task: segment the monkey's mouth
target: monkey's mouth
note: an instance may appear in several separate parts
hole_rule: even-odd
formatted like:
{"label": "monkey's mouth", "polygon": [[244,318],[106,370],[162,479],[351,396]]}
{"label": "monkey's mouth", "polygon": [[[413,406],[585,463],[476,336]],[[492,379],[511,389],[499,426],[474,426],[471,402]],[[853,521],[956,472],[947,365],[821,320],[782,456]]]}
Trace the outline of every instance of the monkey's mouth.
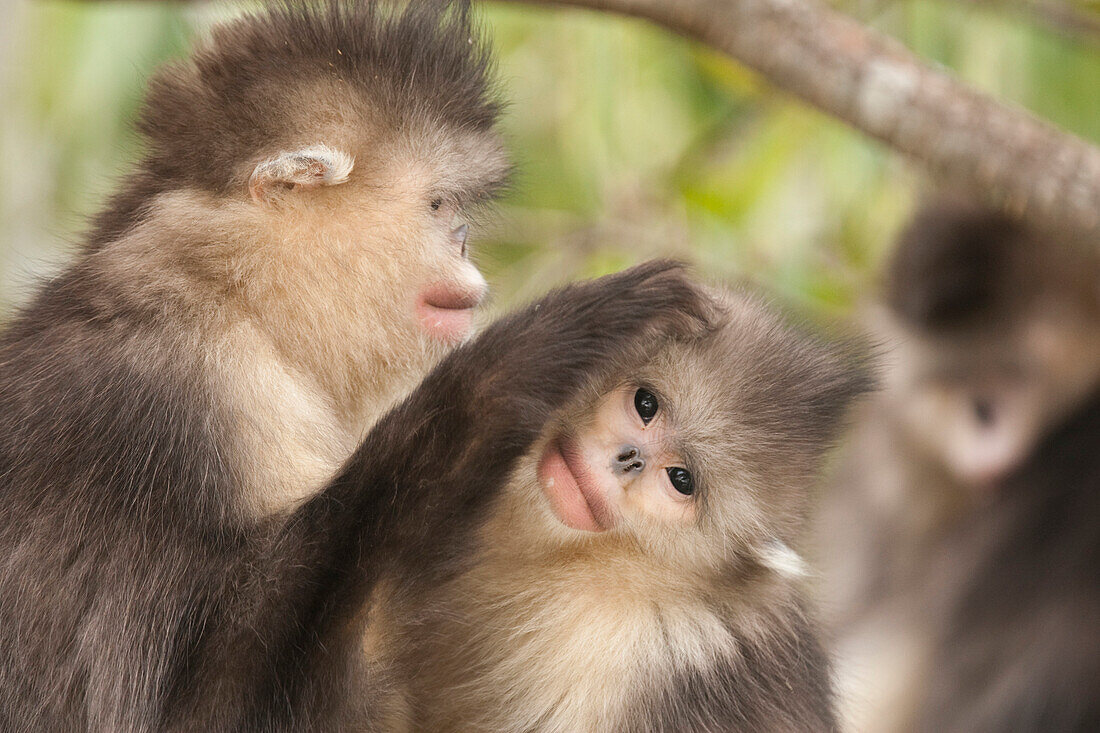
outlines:
{"label": "monkey's mouth", "polygon": [[458,343],[469,335],[473,327],[473,311],[483,300],[485,293],[484,289],[473,290],[460,288],[450,284],[435,284],[423,290],[417,298],[416,309],[417,316],[422,328],[431,336],[449,343]]}
{"label": "monkey's mouth", "polygon": [[574,444],[559,438],[549,444],[540,460],[537,473],[539,481],[555,515],[563,524],[574,529],[595,532],[607,531],[613,524],[612,514],[602,493],[593,479],[587,463]]}

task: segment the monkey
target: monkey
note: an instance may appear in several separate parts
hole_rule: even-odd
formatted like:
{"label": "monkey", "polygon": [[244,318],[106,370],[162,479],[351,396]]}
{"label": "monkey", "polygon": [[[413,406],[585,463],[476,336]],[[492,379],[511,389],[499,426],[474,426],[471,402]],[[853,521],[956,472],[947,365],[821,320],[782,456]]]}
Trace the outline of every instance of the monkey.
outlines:
{"label": "monkey", "polygon": [[[1100,386],[1100,263],[1086,245],[1067,232],[1040,230],[963,197],[938,197],[925,204],[903,231],[887,265],[882,301],[867,319],[885,354],[884,389],[860,409],[824,493],[813,544],[822,570],[816,596],[824,607],[826,637],[836,656],[842,716],[853,731],[913,730],[921,716],[933,709],[924,702],[928,684],[953,687],[960,696],[969,685],[946,674],[934,658],[951,625],[960,594],[975,592],[980,567],[990,562],[987,535],[1009,521],[1010,486],[1042,482],[1016,478],[1040,446],[1055,440],[1061,426]],[[973,635],[999,639],[994,623],[984,629],[970,626]],[[933,727],[928,730],[985,730],[984,726]]]}
{"label": "monkey", "polygon": [[372,588],[382,574],[414,587],[447,577],[486,504],[553,412],[611,359],[654,348],[662,339],[701,332],[712,318],[706,296],[676,267],[659,261],[553,294],[492,326],[445,358],[410,395],[378,421],[334,478],[285,517],[243,517],[234,510],[233,445],[224,414],[188,369],[160,354],[136,355],[131,342],[150,327],[147,314],[105,307],[102,291],[71,288],[64,299],[37,302],[5,335],[0,355],[0,470],[5,506],[0,516],[0,730],[216,731],[385,730],[386,671],[361,653]]}
{"label": "monkey", "polygon": [[800,587],[804,566],[795,550],[805,519],[807,490],[849,404],[871,384],[864,361],[790,326],[758,296],[738,291],[715,296],[721,315],[714,330],[698,339],[670,341],[639,363],[621,362],[560,409],[508,477],[480,530],[470,557],[450,579],[415,592],[390,590],[372,606],[379,647],[388,653],[403,691],[409,731],[834,731],[829,667]]}
{"label": "monkey", "polygon": [[43,314],[75,287],[97,290],[119,308],[156,317],[156,327],[131,340],[131,349],[155,362],[146,334],[160,333],[156,353],[178,350],[183,363],[206,363],[193,377],[207,383],[237,442],[232,469],[241,474],[239,510],[258,515],[285,513],[325,485],[379,416],[416,385],[441,356],[472,333],[475,311],[488,292],[486,282],[469,256],[469,232],[506,184],[511,166],[495,124],[501,103],[493,82],[491,52],[462,2],[415,2],[402,9],[387,3],[331,1],[312,6],[281,3],[214,28],[187,58],[154,74],[137,125],[146,151],[93,223],[76,260],[31,309]]}
{"label": "monkey", "polygon": [[929,667],[933,672],[923,686],[913,729],[919,731],[1040,731],[1056,733],[1098,730],[1100,723],[1100,585],[1096,571],[1100,560],[1100,449],[1100,394],[1094,392],[1084,405],[1044,437],[1027,461],[998,486],[998,501],[985,513],[969,515],[946,538],[947,553],[974,557],[967,580],[947,607],[944,623],[934,638]]}
{"label": "monkey", "polygon": [[495,126],[501,104],[492,79],[492,56],[463,3],[419,2],[402,9],[371,3],[326,3],[316,6],[276,5],[215,28],[188,59],[161,70],[152,80],[137,126],[146,151],[95,220],[72,265],[50,282],[0,331],[0,530],[0,728],[141,730],[169,726],[161,713],[196,653],[185,646],[250,580],[245,559],[331,481],[373,424],[445,354],[469,337],[486,285],[468,252],[469,225],[506,185],[510,164]]}

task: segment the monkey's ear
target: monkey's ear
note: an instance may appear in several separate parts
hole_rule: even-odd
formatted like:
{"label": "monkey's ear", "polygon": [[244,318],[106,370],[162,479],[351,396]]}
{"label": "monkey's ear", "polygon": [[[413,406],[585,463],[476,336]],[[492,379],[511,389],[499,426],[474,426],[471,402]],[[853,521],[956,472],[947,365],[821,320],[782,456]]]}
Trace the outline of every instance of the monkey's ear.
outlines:
{"label": "monkey's ear", "polygon": [[348,154],[324,145],[317,145],[293,151],[283,152],[258,164],[251,175],[249,182],[249,192],[253,200],[257,202],[268,199],[273,191],[283,189],[312,188],[342,184],[346,181],[354,165],[354,159]]}

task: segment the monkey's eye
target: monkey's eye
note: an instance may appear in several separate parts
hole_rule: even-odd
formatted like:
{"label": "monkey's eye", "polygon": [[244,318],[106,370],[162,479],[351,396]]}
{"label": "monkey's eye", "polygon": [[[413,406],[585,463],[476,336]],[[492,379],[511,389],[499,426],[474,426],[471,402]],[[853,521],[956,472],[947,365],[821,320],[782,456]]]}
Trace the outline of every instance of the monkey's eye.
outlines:
{"label": "monkey's eye", "polygon": [[650,391],[643,389],[638,389],[635,394],[634,399],[634,405],[637,412],[645,425],[649,424],[658,412],[658,402],[656,397]]}
{"label": "monkey's eye", "polygon": [[691,473],[684,468],[674,466],[666,468],[666,472],[668,475],[673,487],[680,493],[686,496],[692,495],[694,491],[694,482]]}
{"label": "monkey's eye", "polygon": [[443,203],[442,198],[436,198],[431,201],[430,205],[432,210],[433,211],[437,211],[442,207]]}

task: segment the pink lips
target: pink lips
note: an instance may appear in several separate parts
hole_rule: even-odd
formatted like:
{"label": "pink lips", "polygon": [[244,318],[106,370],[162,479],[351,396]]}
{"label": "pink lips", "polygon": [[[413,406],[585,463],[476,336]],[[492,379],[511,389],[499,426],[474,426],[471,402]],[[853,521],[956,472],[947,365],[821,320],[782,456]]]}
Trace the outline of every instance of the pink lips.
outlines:
{"label": "pink lips", "polygon": [[449,283],[438,283],[427,287],[418,296],[416,304],[416,313],[423,329],[430,335],[443,341],[451,343],[460,341],[470,333],[473,323],[473,311],[483,299],[485,294],[484,288],[474,289],[466,289]]}
{"label": "pink lips", "polygon": [[599,489],[595,486],[583,457],[570,444],[557,441],[548,446],[538,466],[538,478],[556,516],[563,524],[574,529],[595,532],[605,531],[613,525],[610,511]]}

